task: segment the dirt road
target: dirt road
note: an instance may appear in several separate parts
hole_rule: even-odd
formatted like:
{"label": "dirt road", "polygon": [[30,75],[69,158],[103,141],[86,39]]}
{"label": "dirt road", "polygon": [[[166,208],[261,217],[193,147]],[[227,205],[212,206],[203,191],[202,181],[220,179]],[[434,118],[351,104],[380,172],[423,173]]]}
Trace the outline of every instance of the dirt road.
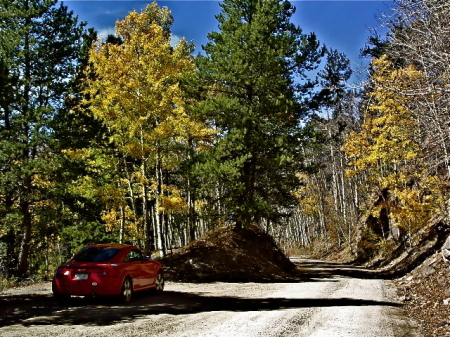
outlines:
{"label": "dirt road", "polygon": [[122,305],[113,300],[75,298],[67,305],[61,305],[54,302],[51,295],[50,284],[46,283],[8,291],[0,295],[0,336],[154,336],[224,336],[228,337],[279,336],[419,336],[417,325],[405,318],[391,282],[381,280],[353,278],[336,275],[334,266],[325,268],[316,263],[308,263],[308,277],[294,281],[274,283],[217,283],[205,284],[183,283],[167,283],[164,294],[157,296],[149,294],[137,295],[129,305]]}

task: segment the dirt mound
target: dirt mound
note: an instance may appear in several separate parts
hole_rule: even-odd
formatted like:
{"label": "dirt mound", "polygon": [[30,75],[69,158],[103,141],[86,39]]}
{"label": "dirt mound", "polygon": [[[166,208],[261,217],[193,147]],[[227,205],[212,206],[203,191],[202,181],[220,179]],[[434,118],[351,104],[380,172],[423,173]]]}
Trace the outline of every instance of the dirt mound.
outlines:
{"label": "dirt mound", "polygon": [[161,262],[164,264],[166,279],[170,280],[190,282],[212,282],[217,281],[228,282],[251,281],[265,281],[284,278],[291,275],[295,267],[287,257],[279,249],[271,236],[263,232],[259,226],[251,225],[236,231],[232,226],[221,227],[211,232],[204,237],[191,243],[187,246],[162,259]]}

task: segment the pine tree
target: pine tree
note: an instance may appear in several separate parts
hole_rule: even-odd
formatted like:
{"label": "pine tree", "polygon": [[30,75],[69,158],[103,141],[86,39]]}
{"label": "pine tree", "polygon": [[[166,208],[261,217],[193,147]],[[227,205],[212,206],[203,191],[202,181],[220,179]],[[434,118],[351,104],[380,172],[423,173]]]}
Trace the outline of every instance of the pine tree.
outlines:
{"label": "pine tree", "polygon": [[345,167],[345,156],[341,148],[344,141],[344,136],[355,123],[353,115],[358,108],[354,106],[357,98],[353,92],[348,88],[347,83],[352,73],[349,60],[345,55],[331,48],[327,52],[327,61],[319,75],[321,90],[314,96],[313,107],[317,109],[317,115],[310,120],[323,138],[318,151],[313,158],[318,170],[305,178],[306,186],[300,190],[300,208],[313,219],[308,225],[312,228],[311,233],[319,233],[317,240],[326,242],[326,247],[334,245],[341,247],[344,242],[351,249],[352,232],[354,223],[352,216],[356,213],[352,196],[352,186],[344,179]]}
{"label": "pine tree", "polygon": [[53,118],[63,106],[70,84],[70,80],[77,72],[76,66],[83,41],[83,26],[64,5],[56,6],[56,1],[2,0],[0,4],[1,40],[0,60],[1,76],[7,80],[2,82],[1,89],[5,94],[0,101],[1,127],[1,166],[2,171],[0,195],[4,198],[1,221],[3,230],[21,234],[11,240],[16,247],[12,256],[18,258],[16,265],[17,273],[21,277],[27,274],[31,249],[33,232],[40,223],[40,213],[52,208],[52,202],[48,201],[49,193],[57,182],[47,179],[54,167],[51,139],[52,129],[50,125]]}
{"label": "pine tree", "polygon": [[277,220],[283,211],[292,204],[292,192],[299,183],[296,174],[302,167],[302,142],[306,136],[301,127],[301,120],[305,115],[305,97],[313,85],[307,78],[306,71],[314,70],[323,52],[314,34],[305,35],[290,20],[296,9],[287,1],[263,0],[226,0],[221,4],[222,10],[218,17],[219,31],[208,34],[209,42],[205,47],[206,57],[199,59],[199,68],[209,89],[208,96],[202,107],[205,114],[221,132],[219,141],[210,161],[209,166],[224,191],[222,201],[227,209],[226,216],[236,223],[236,227],[240,228],[246,224],[265,220]]}

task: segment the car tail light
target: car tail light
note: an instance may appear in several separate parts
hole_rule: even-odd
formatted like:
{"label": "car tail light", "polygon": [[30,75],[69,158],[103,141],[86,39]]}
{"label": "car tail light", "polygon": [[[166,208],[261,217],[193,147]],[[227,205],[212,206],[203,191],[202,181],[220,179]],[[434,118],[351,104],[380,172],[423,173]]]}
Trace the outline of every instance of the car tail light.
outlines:
{"label": "car tail light", "polygon": [[55,272],[55,276],[67,276],[71,273],[70,272],[68,269],[64,268],[58,268]]}

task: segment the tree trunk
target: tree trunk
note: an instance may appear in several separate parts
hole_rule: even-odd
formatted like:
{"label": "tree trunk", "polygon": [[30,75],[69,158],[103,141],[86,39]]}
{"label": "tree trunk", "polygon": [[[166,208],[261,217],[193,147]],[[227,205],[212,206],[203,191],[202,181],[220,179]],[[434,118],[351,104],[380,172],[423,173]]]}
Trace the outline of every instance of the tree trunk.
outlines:
{"label": "tree trunk", "polygon": [[162,173],[162,160],[159,154],[158,155],[156,167],[157,192],[156,203],[156,249],[160,257],[165,256],[164,233],[163,235],[164,227],[164,222],[163,213],[160,209],[161,203],[161,197],[163,192],[162,189],[163,182]]}
{"label": "tree trunk", "polygon": [[[23,186],[21,190],[20,202],[20,206],[22,218],[22,238],[20,246],[18,261],[17,273],[20,278],[24,278],[28,273],[28,266],[30,249],[32,232],[32,221],[30,200],[32,193],[32,177],[29,173],[25,173],[26,175],[23,182]],[[24,53],[25,51],[24,76],[25,82],[23,94],[23,100],[21,110],[24,120],[23,125],[23,133],[24,137],[23,141],[24,149],[21,155],[23,162],[28,162],[31,158],[30,130],[29,128],[28,121],[30,113],[31,71],[30,48],[30,38],[29,33],[26,33],[25,38]],[[31,23],[31,19],[27,16],[26,21],[26,26],[29,27]],[[29,8],[29,4],[27,0],[24,5],[27,11]]]}
{"label": "tree trunk", "polygon": [[121,217],[120,221],[119,238],[119,243],[124,243],[124,236],[125,218],[125,214],[123,206],[120,206],[120,211]]}
{"label": "tree trunk", "polygon": [[[32,232],[32,219],[30,211],[30,203],[27,201],[21,201],[21,210],[23,218],[22,223],[22,238],[19,253],[17,273],[17,277],[24,278],[28,275],[28,269],[30,249],[31,244]],[[29,179],[29,186],[31,189],[31,179]]]}
{"label": "tree trunk", "polygon": [[196,220],[195,199],[195,192],[193,191],[189,179],[188,184],[188,194],[187,192],[188,198],[188,226],[187,231],[188,229],[189,242],[195,241],[196,237]]}
{"label": "tree trunk", "polygon": [[[142,216],[143,220],[144,240],[144,250],[146,254],[150,255],[152,250],[153,234],[153,230],[151,224],[151,214],[149,205],[148,194],[148,186],[146,180],[142,184]],[[143,177],[146,177],[146,163],[144,159],[142,166],[142,171],[141,173]]]}

